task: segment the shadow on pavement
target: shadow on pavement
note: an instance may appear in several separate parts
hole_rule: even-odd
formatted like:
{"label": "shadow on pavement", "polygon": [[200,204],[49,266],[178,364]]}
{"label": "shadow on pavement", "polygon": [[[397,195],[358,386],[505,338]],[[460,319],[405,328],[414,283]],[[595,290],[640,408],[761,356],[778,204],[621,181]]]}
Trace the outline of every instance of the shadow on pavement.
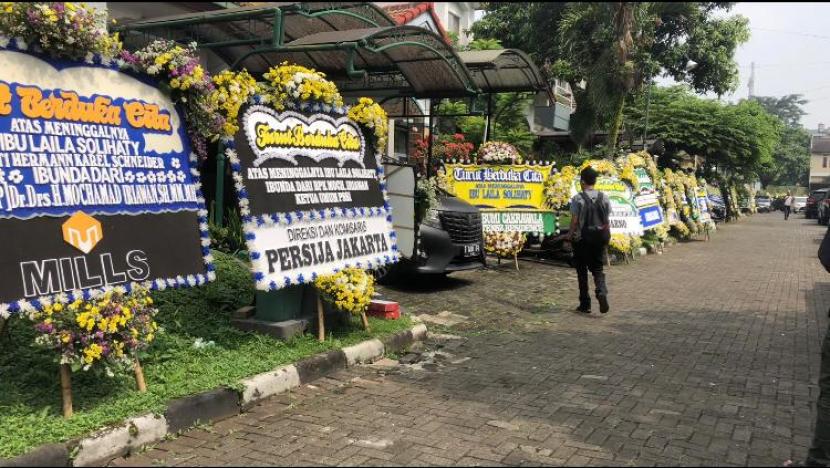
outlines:
{"label": "shadow on pavement", "polygon": [[394,291],[406,293],[430,293],[455,290],[471,285],[473,282],[469,280],[460,278],[442,275],[403,275],[398,279],[383,286],[387,289]]}

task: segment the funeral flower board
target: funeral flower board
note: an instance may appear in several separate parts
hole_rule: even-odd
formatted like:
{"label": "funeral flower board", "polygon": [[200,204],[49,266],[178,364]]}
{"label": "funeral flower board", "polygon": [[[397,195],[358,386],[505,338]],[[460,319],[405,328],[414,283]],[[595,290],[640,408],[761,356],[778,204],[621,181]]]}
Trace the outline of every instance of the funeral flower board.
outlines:
{"label": "funeral flower board", "polygon": [[239,130],[228,151],[234,172],[257,287],[262,290],[276,290],[290,285],[312,282],[320,275],[333,273],[347,267],[372,268],[397,260],[397,251],[383,179],[383,171],[375,145],[375,138],[349,117],[344,107],[305,103],[278,110],[266,104],[260,96],[255,96],[240,112]]}
{"label": "funeral flower board", "polygon": [[640,216],[643,229],[650,229],[663,223],[664,221],[663,212],[659,202],[657,190],[647,171],[644,167],[638,167],[634,169],[639,185],[639,191],[635,197],[635,202]]}
{"label": "funeral flower board", "polygon": [[[597,178],[595,189],[605,193],[608,197],[611,209],[609,216],[610,229],[612,234],[622,234],[634,236],[643,236],[643,227],[640,215],[631,186],[616,176],[603,175]],[[580,192],[579,178],[577,175],[572,183],[571,191],[573,197]]]}
{"label": "funeral flower board", "polygon": [[124,73],[113,66],[56,60],[15,49],[14,41],[0,51],[0,236],[5,246],[0,251],[0,317],[57,296],[85,300],[117,285],[140,283],[155,288],[203,284],[212,278],[204,201],[182,117],[173,103],[149,77]]}
{"label": "funeral flower board", "polygon": [[557,222],[555,214],[547,208],[544,191],[545,181],[550,177],[552,166],[548,165],[518,164],[481,164],[445,164],[444,168],[447,185],[454,195],[481,209],[483,232],[528,232],[550,234],[556,232]]}

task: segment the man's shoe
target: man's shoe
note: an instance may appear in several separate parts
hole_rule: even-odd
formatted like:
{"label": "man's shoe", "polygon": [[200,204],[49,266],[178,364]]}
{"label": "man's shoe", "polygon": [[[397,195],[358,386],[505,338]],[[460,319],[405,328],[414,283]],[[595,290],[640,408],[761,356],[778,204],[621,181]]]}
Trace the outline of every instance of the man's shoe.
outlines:
{"label": "man's shoe", "polygon": [[580,306],[575,309],[576,312],[585,313],[591,313],[591,310],[590,306],[584,307],[586,306]]}
{"label": "man's shoe", "polygon": [[608,312],[609,310],[609,304],[606,296],[600,296],[597,298],[600,305],[600,312],[604,314]]}

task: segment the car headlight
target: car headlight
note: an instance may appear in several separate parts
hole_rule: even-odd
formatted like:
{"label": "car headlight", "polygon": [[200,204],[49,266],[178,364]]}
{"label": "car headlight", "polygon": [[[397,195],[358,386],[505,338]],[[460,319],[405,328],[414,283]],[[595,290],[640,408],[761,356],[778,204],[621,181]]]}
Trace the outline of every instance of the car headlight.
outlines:
{"label": "car headlight", "polygon": [[432,209],[427,212],[422,222],[423,225],[434,228],[438,229],[442,229],[441,220],[440,222],[439,214],[437,210]]}

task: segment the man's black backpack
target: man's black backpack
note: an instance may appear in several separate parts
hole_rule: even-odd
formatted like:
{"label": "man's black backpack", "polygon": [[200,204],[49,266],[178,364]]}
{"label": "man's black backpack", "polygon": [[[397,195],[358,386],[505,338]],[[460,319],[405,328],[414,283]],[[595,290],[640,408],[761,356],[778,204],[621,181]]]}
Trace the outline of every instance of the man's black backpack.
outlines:
{"label": "man's black backpack", "polygon": [[604,204],[600,203],[605,195],[603,192],[598,192],[596,203],[583,192],[579,192],[585,203],[584,218],[584,222],[581,233],[581,239],[585,242],[592,244],[598,244],[605,245],[610,242],[610,235],[609,214],[606,212]]}

